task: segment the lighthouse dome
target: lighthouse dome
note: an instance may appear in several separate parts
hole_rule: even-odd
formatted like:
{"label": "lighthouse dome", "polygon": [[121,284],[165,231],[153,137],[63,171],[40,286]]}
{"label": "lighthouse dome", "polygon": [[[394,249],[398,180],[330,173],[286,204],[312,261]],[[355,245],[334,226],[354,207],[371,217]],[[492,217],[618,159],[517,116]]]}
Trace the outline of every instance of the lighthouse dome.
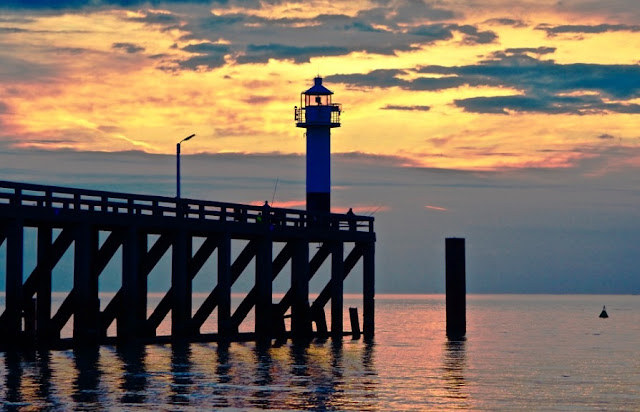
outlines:
{"label": "lighthouse dome", "polygon": [[322,85],[322,78],[318,76],[314,78],[314,85],[309,89],[302,94],[309,95],[331,95],[334,93]]}

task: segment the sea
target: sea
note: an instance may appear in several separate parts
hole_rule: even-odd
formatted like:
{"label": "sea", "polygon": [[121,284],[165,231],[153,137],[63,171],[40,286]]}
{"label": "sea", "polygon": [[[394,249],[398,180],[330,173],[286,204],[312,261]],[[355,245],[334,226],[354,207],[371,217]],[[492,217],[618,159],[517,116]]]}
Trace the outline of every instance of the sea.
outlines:
{"label": "sea", "polygon": [[[449,341],[445,333],[445,295],[376,295],[376,334],[372,342],[347,338],[340,341],[318,340],[305,345],[284,344],[268,346],[251,343],[219,344],[215,343],[163,344],[140,346],[103,346],[95,348],[0,353],[0,403],[5,411],[125,410],[184,411],[232,410],[397,411],[468,410],[481,411],[640,411],[640,295],[474,295],[467,295],[467,332],[465,340]],[[346,296],[345,306],[360,306],[362,299]],[[610,317],[602,320],[599,315],[604,305]]]}

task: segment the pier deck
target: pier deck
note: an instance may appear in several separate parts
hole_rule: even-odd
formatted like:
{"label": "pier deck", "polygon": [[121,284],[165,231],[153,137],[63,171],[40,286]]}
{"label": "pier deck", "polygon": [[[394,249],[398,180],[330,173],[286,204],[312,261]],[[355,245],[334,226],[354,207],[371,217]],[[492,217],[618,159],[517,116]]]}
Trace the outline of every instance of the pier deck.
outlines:
{"label": "pier deck", "polygon": [[[200,340],[268,339],[282,337],[306,339],[325,332],[336,338],[343,337],[343,281],[358,263],[362,261],[363,335],[370,339],[374,333],[374,273],[375,235],[373,217],[310,213],[300,210],[91,190],[0,181],[0,246],[5,245],[5,307],[0,316],[0,347],[22,344],[53,346],[59,343],[61,330],[73,318],[73,344],[136,341],[153,342],[167,339]],[[51,303],[53,269],[69,249],[73,255],[73,288],[54,314]],[[148,307],[148,275],[166,253],[171,255],[170,288],[152,312]],[[119,249],[121,253],[121,287],[107,305],[101,310],[98,279]],[[200,307],[194,309],[192,299],[192,280],[215,255],[216,270],[202,275],[215,278],[215,286]],[[232,312],[231,287],[253,260],[255,267],[255,282],[241,304]],[[330,256],[331,277],[314,302],[309,302],[309,281]],[[272,282],[289,263],[291,273],[290,288],[279,302],[273,302]],[[239,327],[253,309],[255,314],[255,331],[250,335],[238,333]],[[36,266],[30,273],[24,273],[25,250],[36,250]],[[201,327],[217,309],[217,333],[201,333]],[[171,336],[156,336],[157,328],[170,315]],[[36,228],[38,237],[32,244],[26,244],[25,228]],[[330,302],[331,328],[327,329],[324,307]],[[232,260],[232,244],[243,244],[240,253]],[[107,338],[107,330],[115,321],[118,335]],[[285,314],[290,310],[290,330],[283,330]]]}

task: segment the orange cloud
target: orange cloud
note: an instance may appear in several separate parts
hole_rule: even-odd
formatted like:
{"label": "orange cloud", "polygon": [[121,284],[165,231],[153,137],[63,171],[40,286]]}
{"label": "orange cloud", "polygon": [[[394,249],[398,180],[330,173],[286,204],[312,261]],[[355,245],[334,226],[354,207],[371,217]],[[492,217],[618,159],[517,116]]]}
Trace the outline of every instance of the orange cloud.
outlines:
{"label": "orange cloud", "polygon": [[426,205],[425,208],[427,209],[441,211],[446,211],[449,209],[442,207],[434,206],[430,205]]}

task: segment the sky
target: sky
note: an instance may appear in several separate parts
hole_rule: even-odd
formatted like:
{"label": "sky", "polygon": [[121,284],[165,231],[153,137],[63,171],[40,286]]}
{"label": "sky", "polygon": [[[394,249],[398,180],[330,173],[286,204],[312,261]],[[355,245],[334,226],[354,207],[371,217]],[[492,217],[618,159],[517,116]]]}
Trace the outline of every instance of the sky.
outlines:
{"label": "sky", "polygon": [[483,0],[304,2],[271,1],[3,0],[0,4],[0,179],[173,196],[175,188],[175,143],[194,132],[197,137],[183,144],[183,195],[194,198],[247,203],[274,199],[277,207],[304,207],[305,130],[294,127],[293,107],[318,74],[342,106],[342,127],[332,130],[332,209],[340,213],[348,209],[377,218],[377,292],[439,293],[444,291],[444,238],[454,236],[467,238],[467,291],[487,293],[640,293],[640,134],[636,129],[640,112],[640,8],[635,0]]}

